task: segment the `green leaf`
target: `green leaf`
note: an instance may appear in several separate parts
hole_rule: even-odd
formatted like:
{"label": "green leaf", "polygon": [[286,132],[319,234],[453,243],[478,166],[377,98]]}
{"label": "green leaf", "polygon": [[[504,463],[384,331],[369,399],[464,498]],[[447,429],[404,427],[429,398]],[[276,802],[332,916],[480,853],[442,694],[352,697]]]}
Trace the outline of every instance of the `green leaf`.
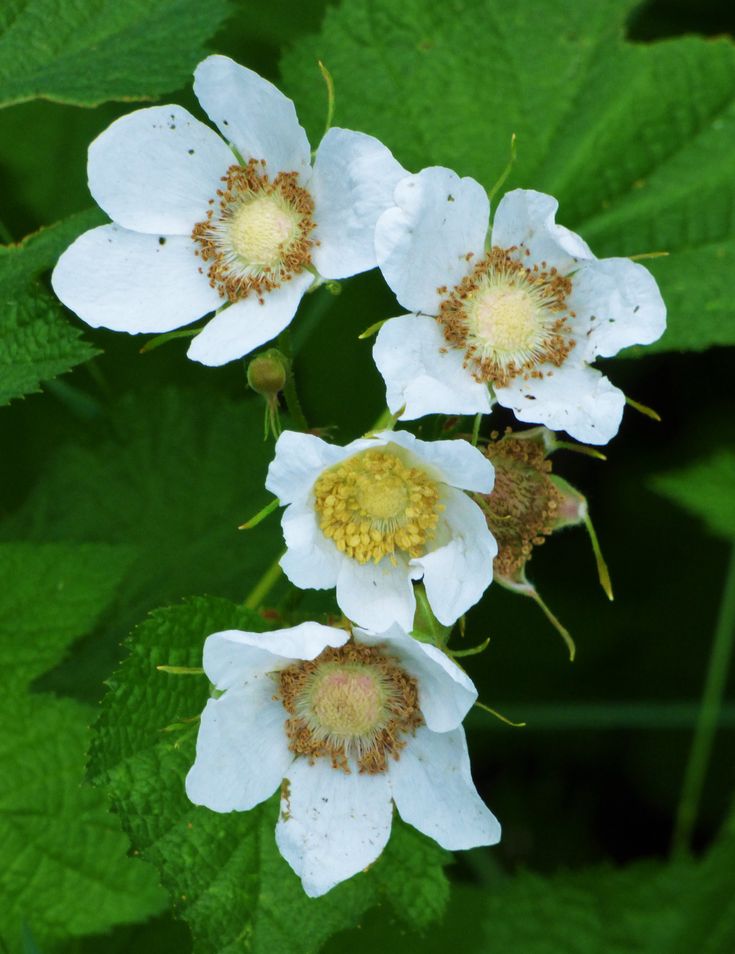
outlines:
{"label": "green leaf", "polygon": [[0,701],[0,860],[0,939],[11,952],[24,950],[23,938],[31,935],[41,949],[52,942],[144,918],[161,909],[162,895],[150,869],[126,857],[127,841],[108,812],[103,794],[82,783],[89,725],[95,710],[72,700],[27,692],[27,684],[58,660],[70,643],[91,628],[107,606],[128,562],[129,554],[109,546],[81,546],[2,544],[0,548],[0,664],[4,678]]}
{"label": "green leaf", "polygon": [[82,338],[80,331],[69,322],[58,303],[38,285],[18,298],[0,298],[0,406],[8,404],[13,399],[39,391],[41,382],[66,372],[76,365],[88,360],[99,352]]}
{"label": "green leaf", "polygon": [[512,133],[517,134],[518,158],[505,188],[535,188],[560,198],[560,222],[580,233],[600,256],[632,255],[665,250],[671,257],[646,262],[658,280],[669,309],[669,331],[651,350],[703,349],[712,344],[735,344],[735,323],[731,303],[735,295],[735,222],[729,212],[735,199],[732,157],[735,146],[735,49],[728,39],[681,38],[647,45],[629,43],[624,36],[625,23],[635,4],[629,0],[603,0],[594,4],[570,4],[564,0],[532,0],[510,5],[499,0],[405,0],[347,0],[337,9],[329,9],[320,35],[300,41],[283,59],[284,77],[313,136],[319,136],[324,112],[318,89],[317,61],[322,60],[334,77],[337,101],[335,123],[376,134],[410,170],[442,163],[491,187],[507,163]]}
{"label": "green leaf", "polygon": [[105,222],[107,217],[99,210],[94,208],[80,212],[50,226],[41,229],[14,245],[0,245],[0,287],[5,295],[26,291],[30,283],[55,265],[60,254],[83,232]]}
{"label": "green leaf", "polygon": [[353,924],[364,910],[389,896],[413,926],[425,924],[441,912],[448,890],[441,868],[446,854],[415,833],[402,831],[397,822],[394,839],[384,855],[367,874],[361,874],[316,900],[309,898],[275,846],[274,830],[278,814],[278,796],[247,813],[218,814],[189,803],[184,792],[184,776],[193,762],[197,723],[176,731],[161,730],[199,714],[210,695],[206,677],[157,672],[156,665],[200,666],[203,642],[209,633],[230,628],[265,629],[264,620],[253,612],[222,600],[198,598],[176,607],[156,611],[129,639],[130,654],[112,680],[96,728],[89,770],[96,779],[107,784],[116,810],[138,851],[158,867],[177,914],[189,922],[197,951],[228,954],[245,950],[260,952],[287,951],[291,954],[315,953],[330,935]]}
{"label": "green leaf", "polygon": [[91,630],[103,610],[110,602],[130,562],[131,554],[123,548],[105,545],[78,545],[14,543],[0,545],[0,579],[4,580],[0,594],[0,671],[13,687],[22,688],[58,663],[71,642]]}
{"label": "green leaf", "polygon": [[206,3],[189,0],[160,0],[156,4],[144,0],[5,0],[0,10],[0,107],[38,98],[91,107],[107,100],[150,98],[183,85],[197,62],[205,55],[204,43],[219,27],[229,9],[227,0],[210,0]]}
{"label": "green leaf", "polygon": [[[212,392],[169,389],[143,390],[126,396],[95,422],[86,423],[82,437],[68,442],[50,462],[21,510],[0,527],[0,534],[6,538],[88,542],[102,540],[132,548],[136,555],[125,581],[124,592],[95,639],[83,644],[61,688],[76,695],[81,692],[94,699],[100,683],[119,662],[119,643],[150,608],[199,591],[243,600],[283,544],[277,515],[250,531],[238,531],[237,526],[269,500],[263,484],[274,446],[262,440],[262,409],[259,401],[247,398],[243,373],[241,398],[233,400]],[[140,365],[154,358],[140,357]]]}
{"label": "green leaf", "polygon": [[71,324],[60,304],[35,279],[54,265],[59,255],[78,234],[103,220],[102,214],[96,210],[89,210],[35,233],[16,245],[0,246],[0,407],[18,397],[39,391],[41,382],[52,378],[91,358],[99,352],[81,337],[81,324]]}
{"label": "green leaf", "polygon": [[708,457],[697,461],[677,471],[656,476],[650,480],[652,488],[703,521],[711,533],[729,540],[735,540],[735,498],[732,491],[735,486],[735,452],[724,447]]}

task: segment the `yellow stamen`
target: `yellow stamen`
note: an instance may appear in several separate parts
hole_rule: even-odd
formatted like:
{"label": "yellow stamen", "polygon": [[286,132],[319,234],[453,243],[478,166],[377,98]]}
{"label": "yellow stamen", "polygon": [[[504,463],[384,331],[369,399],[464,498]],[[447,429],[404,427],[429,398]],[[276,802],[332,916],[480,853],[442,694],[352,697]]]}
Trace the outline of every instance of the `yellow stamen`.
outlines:
{"label": "yellow stamen", "polygon": [[545,362],[560,367],[575,344],[565,326],[568,318],[574,316],[567,307],[567,297],[571,289],[571,281],[543,263],[528,267],[519,260],[518,249],[502,249],[494,247],[452,291],[441,303],[438,318],[448,343],[465,351],[465,367],[469,368],[476,380],[502,387],[518,375],[539,376],[538,365]]}
{"label": "yellow stamen", "polygon": [[433,537],[443,505],[439,503],[439,488],[437,483],[419,468],[406,465],[396,454],[383,450],[367,450],[323,473],[314,485],[315,507],[322,531],[343,553],[363,564],[373,561],[377,563],[386,555],[394,559],[397,552],[413,557],[422,555],[429,540]]}

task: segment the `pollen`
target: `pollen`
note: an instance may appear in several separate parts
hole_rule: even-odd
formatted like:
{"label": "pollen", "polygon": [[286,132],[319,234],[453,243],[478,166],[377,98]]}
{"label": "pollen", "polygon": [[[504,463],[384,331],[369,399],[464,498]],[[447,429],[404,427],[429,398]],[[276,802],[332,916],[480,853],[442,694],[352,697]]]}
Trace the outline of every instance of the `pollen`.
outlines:
{"label": "pollen", "polygon": [[234,303],[254,292],[262,301],[262,296],[311,266],[311,250],[314,243],[310,236],[315,226],[313,218],[314,202],[308,191],[298,184],[298,172],[280,172],[271,181],[261,161],[251,160],[246,166],[232,165],[222,180],[223,185],[212,200],[205,220],[196,224],[191,235],[197,245],[197,253],[206,264],[210,286],[217,289],[222,298]]}
{"label": "pollen", "polygon": [[375,774],[386,771],[389,758],[398,759],[408,736],[423,722],[418,705],[418,692],[415,680],[402,670],[396,659],[386,654],[378,647],[368,647],[352,642],[343,647],[325,650],[316,660],[295,663],[278,673],[278,696],[289,714],[286,731],[291,751],[314,762],[317,758],[329,758],[333,767],[349,773],[355,765],[360,773]]}
{"label": "pollen", "polygon": [[495,470],[495,484],[492,494],[476,496],[498,545],[498,553],[494,562],[494,570],[498,577],[518,582],[523,581],[525,566],[532,556],[534,547],[541,545],[554,530],[564,497],[551,478],[552,463],[547,458],[543,440],[515,435],[509,431],[500,439],[489,442],[485,453],[492,462]]}
{"label": "pollen", "polygon": [[397,454],[384,450],[367,450],[322,473],[314,487],[315,507],[322,533],[334,542],[340,551],[363,565],[371,561],[377,563],[386,555],[395,563],[397,553],[413,558],[422,555],[428,542],[433,538],[443,507],[438,483],[421,469],[405,463]]}
{"label": "pollen", "polygon": [[571,289],[571,281],[543,263],[529,267],[517,258],[517,250],[494,247],[448,295],[441,303],[438,317],[447,343],[466,352],[464,364],[478,381],[501,387],[518,375],[539,376],[538,365],[549,364],[560,367],[575,344],[567,326],[569,317],[574,317],[567,307],[567,297]]}

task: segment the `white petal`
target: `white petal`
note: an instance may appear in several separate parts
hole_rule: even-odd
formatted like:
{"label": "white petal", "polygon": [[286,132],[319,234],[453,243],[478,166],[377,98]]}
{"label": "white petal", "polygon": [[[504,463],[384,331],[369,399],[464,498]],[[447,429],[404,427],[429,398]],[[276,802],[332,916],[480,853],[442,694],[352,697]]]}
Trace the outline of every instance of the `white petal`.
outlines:
{"label": "white petal", "polygon": [[319,243],[313,251],[313,261],[320,274],[327,278],[336,279],[347,277],[376,267],[376,259],[374,239],[376,222],[381,214],[393,205],[393,194],[396,184],[408,174],[380,141],[369,135],[345,129],[331,128],[323,138],[316,154],[310,191],[314,199],[316,228],[312,237]]}
{"label": "white petal", "polygon": [[218,699],[210,699],[202,714],[197,741],[195,761],[186,778],[186,792],[192,802],[218,812],[247,811],[266,799],[276,790],[293,760],[293,754],[289,751],[284,725],[288,714],[280,703],[273,700],[273,682],[262,678],[244,689],[230,690]]}
{"label": "white petal", "polygon": [[424,441],[417,438],[409,432],[395,430],[377,433],[375,436],[389,443],[401,446],[417,459],[420,465],[425,465],[435,478],[449,485],[477,492],[488,493],[492,490],[494,482],[494,468],[482,452],[463,439]]}
{"label": "white petal", "polygon": [[360,872],[377,859],[388,841],[392,822],[392,805],[387,776],[361,774],[355,770],[349,774],[332,767],[326,759],[320,759],[310,765],[307,759],[297,759],[288,771],[288,787],[282,798],[280,814],[276,829],[276,841],[280,852],[301,880],[306,894],[311,897],[321,896],[337,884]]}
{"label": "white petal", "polygon": [[212,55],[202,61],[195,70],[194,91],[203,108],[225,138],[233,143],[245,160],[256,159],[265,160],[268,173],[273,176],[282,171],[296,171],[307,174],[310,166],[310,148],[306,134],[298,122],[293,102],[279,91],[275,86],[252,71],[221,55]]}
{"label": "white petal", "polygon": [[91,143],[89,150],[88,167],[89,188],[95,200],[113,220],[126,228],[144,233],[190,235],[195,224],[206,219],[209,200],[214,199],[227,169],[238,162],[227,144],[212,130],[197,120],[186,110],[178,106],[157,106],[135,111],[118,119]]}
{"label": "white petal", "polygon": [[447,344],[438,322],[434,318],[415,315],[406,315],[388,320],[380,329],[373,350],[373,358],[386,384],[386,403],[393,414],[404,408],[400,420],[414,420],[431,413],[454,414],[490,413],[492,403],[487,386],[476,381],[463,365],[464,352]]}
{"label": "white petal", "polygon": [[585,242],[578,236],[554,221],[559,204],[552,196],[532,190],[517,189],[506,194],[499,203],[494,217],[492,231],[492,245],[507,249],[514,246],[530,252],[529,256],[521,255],[521,261],[531,265],[545,261],[549,267],[555,267],[564,275],[578,267],[579,262],[595,257]]}
{"label": "white petal", "polygon": [[275,337],[290,323],[306,290],[313,280],[311,274],[304,272],[296,276],[279,287],[264,294],[262,304],[255,293],[230,305],[217,314],[193,340],[187,352],[189,358],[209,366],[219,366],[243,356]]}
{"label": "white petal", "polygon": [[446,850],[459,850],[498,843],[501,831],[498,821],[480,799],[472,780],[464,731],[461,727],[447,733],[435,733],[421,726],[402,752],[399,760],[390,764],[389,773],[392,792],[399,813],[405,821],[436,841]]}
{"label": "white petal", "polygon": [[541,423],[556,431],[564,430],[580,442],[599,445],[607,443],[618,432],[625,404],[625,395],[597,370],[589,367],[564,365],[560,368],[542,366],[543,378],[517,378],[504,388],[495,388],[496,398],[501,405],[512,409],[518,420],[530,423]]}
{"label": "white petal", "polygon": [[350,636],[345,630],[312,622],[305,622],[293,627],[262,633],[254,633],[235,630],[223,631],[210,635],[205,642],[203,657],[203,666],[208,679],[220,690],[244,686],[256,681],[265,673],[277,671],[294,660],[313,660],[328,647],[342,646]]}
{"label": "white petal", "polygon": [[359,564],[356,560],[343,555],[337,582],[336,597],[339,607],[348,618],[362,627],[377,632],[385,631],[396,622],[406,632],[412,628],[415,606],[415,599],[408,566],[398,558],[396,567],[385,557],[378,563]]}
{"label": "white petal", "polygon": [[336,584],[342,557],[333,542],[325,537],[320,530],[312,500],[294,502],[286,508],[282,520],[283,534],[287,549],[279,564],[288,578],[293,584],[302,589],[332,589]]}
{"label": "white petal", "polygon": [[450,625],[480,599],[492,580],[493,561],[498,549],[481,509],[463,492],[447,487],[442,498],[446,508],[442,517],[449,529],[450,541],[421,557],[411,559],[411,565],[423,569],[423,581],[429,603],[434,614],[443,625]]}
{"label": "white petal", "polygon": [[432,167],[401,180],[395,190],[395,207],[388,210],[378,220],[375,236],[377,260],[387,282],[402,305],[412,311],[436,316],[443,295],[437,292],[437,287],[453,288],[471,269],[474,261],[466,256],[483,256],[489,216],[489,201],[483,187],[472,178],[461,178],[451,170],[441,167]]}
{"label": "white petal", "polygon": [[282,505],[307,497],[320,473],[344,459],[352,445],[346,448],[329,444],[317,436],[291,431],[284,431],[277,440],[275,447],[275,456],[268,469],[265,486],[271,492],[278,497]]}
{"label": "white petal", "polygon": [[569,308],[575,312],[574,326],[581,338],[578,347],[588,344],[584,351],[584,358],[590,362],[598,355],[613,356],[623,348],[636,344],[647,345],[660,338],[666,328],[666,308],[656,282],[650,272],[641,265],[623,257],[592,261],[583,265],[573,277],[572,291],[568,299]]}
{"label": "white petal", "polygon": [[356,640],[367,645],[383,645],[390,654],[398,658],[403,669],[417,681],[420,707],[428,728],[436,732],[446,732],[460,725],[477,698],[477,690],[468,675],[443,652],[433,645],[421,642],[408,635],[398,627],[393,627],[384,633],[377,634],[355,629]]}
{"label": "white petal", "polygon": [[114,224],[100,226],[84,233],[61,255],[52,275],[52,286],[59,299],[91,327],[102,327],[131,334],[167,332],[186,325],[218,307],[222,300],[199,269],[200,263],[191,240],[181,236],[156,236],[129,231]]}

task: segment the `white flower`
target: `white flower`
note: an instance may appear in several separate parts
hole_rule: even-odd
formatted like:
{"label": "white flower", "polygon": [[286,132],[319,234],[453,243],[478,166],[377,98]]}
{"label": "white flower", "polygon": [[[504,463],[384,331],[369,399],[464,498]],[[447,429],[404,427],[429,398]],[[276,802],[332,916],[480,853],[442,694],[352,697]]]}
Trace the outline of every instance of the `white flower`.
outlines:
{"label": "white flower", "polygon": [[483,454],[464,440],[420,441],[408,432],[384,431],[342,446],[329,445],[316,436],[285,431],[277,441],[275,457],[269,468],[265,486],[287,506],[282,523],[287,550],[280,564],[291,582],[301,588],[329,589],[336,586],[336,601],[346,616],[359,625],[380,633],[395,623],[411,632],[416,604],[412,581],[422,579],[432,611],[442,624],[449,625],[479,600],[492,579],[492,561],[498,549],[480,509],[463,491],[490,492],[495,472]]}
{"label": "white flower", "polygon": [[283,781],[276,839],[280,852],[301,879],[307,895],[318,896],[375,862],[389,839],[394,804],[403,819],[450,851],[498,843],[501,826],[479,798],[472,780],[462,720],[478,696],[472,682],[461,669],[436,647],[418,642],[396,628],[378,636],[356,629],[352,637],[344,630],[309,622],[269,633],[223,632],[209,636],[204,647],[204,671],[221,695],[208,701],[201,717],[195,761],[185,780],[189,800],[218,812],[247,811],[268,798]]}
{"label": "white flower", "polygon": [[654,279],[645,268],[625,258],[597,259],[583,240],[553,220],[559,204],[551,196],[525,189],[507,193],[497,206],[488,243],[489,200],[483,188],[471,178],[461,178],[450,170],[435,166],[402,180],[395,189],[395,206],[382,214],[375,229],[378,264],[401,304],[414,313],[387,321],[380,330],[373,355],[387,386],[387,404],[394,413],[405,405],[402,419],[415,419],[429,413],[469,414],[490,412],[494,400],[513,411],[522,422],[539,422],[588,443],[605,444],[618,432],[626,396],[590,365],[597,356],[607,357],[632,344],[648,344],[659,338],[665,329],[666,310]]}
{"label": "white flower", "polygon": [[209,56],[195,70],[194,89],[200,103],[224,139],[179,106],[159,106],[138,110],[117,120],[90,145],[88,165],[89,190],[113,222],[82,234],[61,257],[51,279],[56,295],[88,325],[132,333],[171,332],[217,309],[217,313],[190,345],[188,357],[208,365],[220,365],[244,355],[279,334],[291,320],[304,293],[317,278],[340,279],[376,266],[373,237],[376,218],[391,204],[393,187],[406,173],[382,144],[370,136],[340,128],[331,128],[320,143],[312,169],[309,143],[290,100],[263,78],[223,56]]}

